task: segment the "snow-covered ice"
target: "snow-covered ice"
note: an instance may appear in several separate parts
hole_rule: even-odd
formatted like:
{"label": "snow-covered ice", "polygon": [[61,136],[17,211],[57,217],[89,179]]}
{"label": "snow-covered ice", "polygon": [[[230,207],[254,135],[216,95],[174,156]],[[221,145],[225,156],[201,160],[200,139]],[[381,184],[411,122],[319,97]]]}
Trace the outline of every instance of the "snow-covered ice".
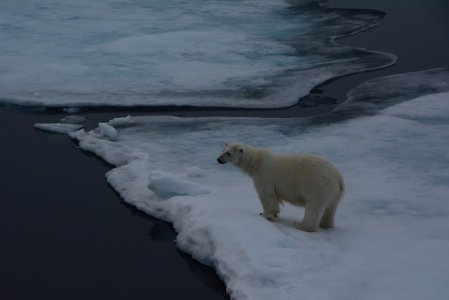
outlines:
{"label": "snow-covered ice", "polygon": [[339,75],[389,65],[395,60],[394,56],[334,44],[331,37],[347,35],[376,25],[383,13],[373,10],[352,10],[323,8],[316,0],[243,0],[237,2],[233,0],[192,1],[174,0],[137,1],[129,0],[92,1],[36,0],[23,1],[2,0],[0,6],[0,101],[22,105],[66,107],[69,112],[81,106],[188,105],[199,106],[254,107],[281,107],[291,105],[318,83]]}
{"label": "snow-covered ice", "polygon": [[[423,95],[380,110],[375,114],[333,123],[314,123],[306,119],[210,118],[134,117],[135,126],[119,128],[117,141],[101,139],[95,133],[81,130],[69,134],[78,141],[81,148],[94,152],[116,167],[107,173],[107,179],[126,201],[143,211],[172,223],[178,233],[176,245],[200,261],[215,267],[232,299],[316,299],[320,300],[359,299],[400,299],[415,300],[429,299],[446,300],[449,289],[449,151],[449,91],[434,94]],[[281,219],[272,223],[259,216],[260,204],[249,178],[231,166],[221,166],[215,161],[225,142],[238,141],[284,153],[314,153],[325,157],[335,164],[345,177],[347,193],[337,212],[336,229],[307,234],[292,227],[292,222],[302,219],[303,209],[285,205],[281,210]],[[151,173],[156,187],[171,195],[160,202],[160,196],[146,186]],[[207,193],[198,193],[198,187],[204,188]]]}
{"label": "snow-covered ice", "polygon": [[34,126],[35,128],[46,131],[56,133],[66,133],[78,130],[84,127],[83,126],[82,124],[78,124],[58,123],[36,123]]}

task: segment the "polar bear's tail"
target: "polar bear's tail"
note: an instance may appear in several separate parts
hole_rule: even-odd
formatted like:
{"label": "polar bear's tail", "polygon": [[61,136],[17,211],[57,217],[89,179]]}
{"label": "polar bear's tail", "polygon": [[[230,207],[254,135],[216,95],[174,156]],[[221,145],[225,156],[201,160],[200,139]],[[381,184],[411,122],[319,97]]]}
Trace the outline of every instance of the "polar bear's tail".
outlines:
{"label": "polar bear's tail", "polygon": [[325,229],[332,228],[335,226],[335,220],[334,222],[336,210],[339,203],[342,199],[345,191],[345,186],[344,181],[341,175],[339,173],[338,176],[338,184],[339,190],[335,196],[335,197],[331,203],[327,206],[325,210],[322,218],[320,222],[320,227]]}
{"label": "polar bear's tail", "polygon": [[337,202],[338,202],[343,198],[345,191],[345,186],[344,181],[342,176],[340,175],[338,179],[339,187],[340,188],[339,192],[337,196]]}

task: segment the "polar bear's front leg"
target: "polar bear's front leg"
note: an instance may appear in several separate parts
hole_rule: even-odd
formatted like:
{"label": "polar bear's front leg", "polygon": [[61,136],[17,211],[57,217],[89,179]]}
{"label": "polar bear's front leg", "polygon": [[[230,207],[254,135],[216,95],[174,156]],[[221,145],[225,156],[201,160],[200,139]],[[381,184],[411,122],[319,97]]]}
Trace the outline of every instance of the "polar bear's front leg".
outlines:
{"label": "polar bear's front leg", "polygon": [[260,213],[263,217],[270,221],[272,221],[279,216],[279,203],[277,199],[274,194],[274,188],[266,183],[266,181],[262,180],[254,180],[254,185],[258,195],[263,208],[263,213]]}
{"label": "polar bear's front leg", "polygon": [[278,217],[279,215],[279,204],[277,200],[274,197],[270,196],[262,196],[264,197],[259,196],[263,209],[263,213],[259,214],[261,215],[267,219],[267,220],[272,221]]}

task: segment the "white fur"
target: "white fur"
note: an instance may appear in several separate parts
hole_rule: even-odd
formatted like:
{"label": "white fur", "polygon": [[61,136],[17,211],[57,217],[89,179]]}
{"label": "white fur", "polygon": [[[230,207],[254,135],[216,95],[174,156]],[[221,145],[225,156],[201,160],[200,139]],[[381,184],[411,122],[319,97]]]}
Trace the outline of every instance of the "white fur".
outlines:
{"label": "white fur", "polygon": [[270,221],[279,216],[279,205],[285,201],[297,206],[305,206],[305,212],[303,222],[295,224],[297,228],[308,232],[317,231],[318,227],[325,228],[334,228],[334,219],[336,208],[344,193],[344,182],[340,173],[332,164],[317,156],[311,155],[283,155],[275,154],[267,150],[255,148],[247,145],[239,144],[232,144],[227,146],[217,160],[220,164],[231,162],[252,178],[263,208],[263,216]]}

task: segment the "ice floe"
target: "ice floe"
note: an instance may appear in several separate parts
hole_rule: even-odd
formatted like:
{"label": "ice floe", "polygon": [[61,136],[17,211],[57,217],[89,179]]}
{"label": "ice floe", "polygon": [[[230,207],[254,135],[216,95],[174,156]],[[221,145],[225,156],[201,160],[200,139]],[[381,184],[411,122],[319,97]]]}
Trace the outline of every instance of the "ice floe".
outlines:
{"label": "ice floe", "polygon": [[[136,125],[117,129],[121,139],[114,141],[98,138],[95,132],[76,131],[69,134],[79,141],[81,148],[92,151],[117,167],[107,173],[107,179],[126,201],[147,213],[172,223],[178,233],[177,245],[200,261],[215,267],[232,299],[316,299],[320,300],[359,299],[445,299],[449,290],[449,204],[449,92],[439,93],[410,97],[408,101],[380,109],[374,114],[332,123],[321,122],[317,123],[302,119],[212,118],[135,117]],[[337,213],[335,229],[312,234],[299,231],[291,223],[302,218],[303,209],[285,205],[277,222],[269,222],[259,216],[260,203],[249,179],[230,166],[216,164],[217,155],[227,141],[239,141],[285,153],[313,153],[326,157],[340,169],[346,181],[347,193]],[[148,188],[148,177],[153,178],[152,188]],[[161,202],[157,190],[166,197]]]}
{"label": "ice floe", "polygon": [[107,123],[108,125],[116,127],[119,126],[130,126],[134,124],[134,121],[130,115],[129,115],[125,117],[118,117],[111,120]]}
{"label": "ice floe", "polygon": [[87,118],[83,116],[74,115],[70,115],[65,117],[60,120],[61,123],[70,124],[84,124],[87,120]]}
{"label": "ice floe", "polygon": [[78,130],[84,127],[80,124],[55,123],[36,123],[34,126],[35,128],[46,131],[56,133],[66,133]]}
{"label": "ice floe", "polygon": [[65,107],[67,112],[77,113],[77,107],[96,106],[161,106],[172,105],[246,107],[283,107],[292,105],[319,83],[336,76],[385,66],[394,62],[395,56],[334,44],[333,37],[346,35],[375,26],[384,13],[374,10],[331,9],[323,7],[315,0],[278,1],[268,0],[242,0],[237,3],[233,0],[193,1],[176,0],[138,1],[125,0],[68,2],[51,0],[33,1],[2,0],[0,4],[0,50],[0,101],[22,105]]}

